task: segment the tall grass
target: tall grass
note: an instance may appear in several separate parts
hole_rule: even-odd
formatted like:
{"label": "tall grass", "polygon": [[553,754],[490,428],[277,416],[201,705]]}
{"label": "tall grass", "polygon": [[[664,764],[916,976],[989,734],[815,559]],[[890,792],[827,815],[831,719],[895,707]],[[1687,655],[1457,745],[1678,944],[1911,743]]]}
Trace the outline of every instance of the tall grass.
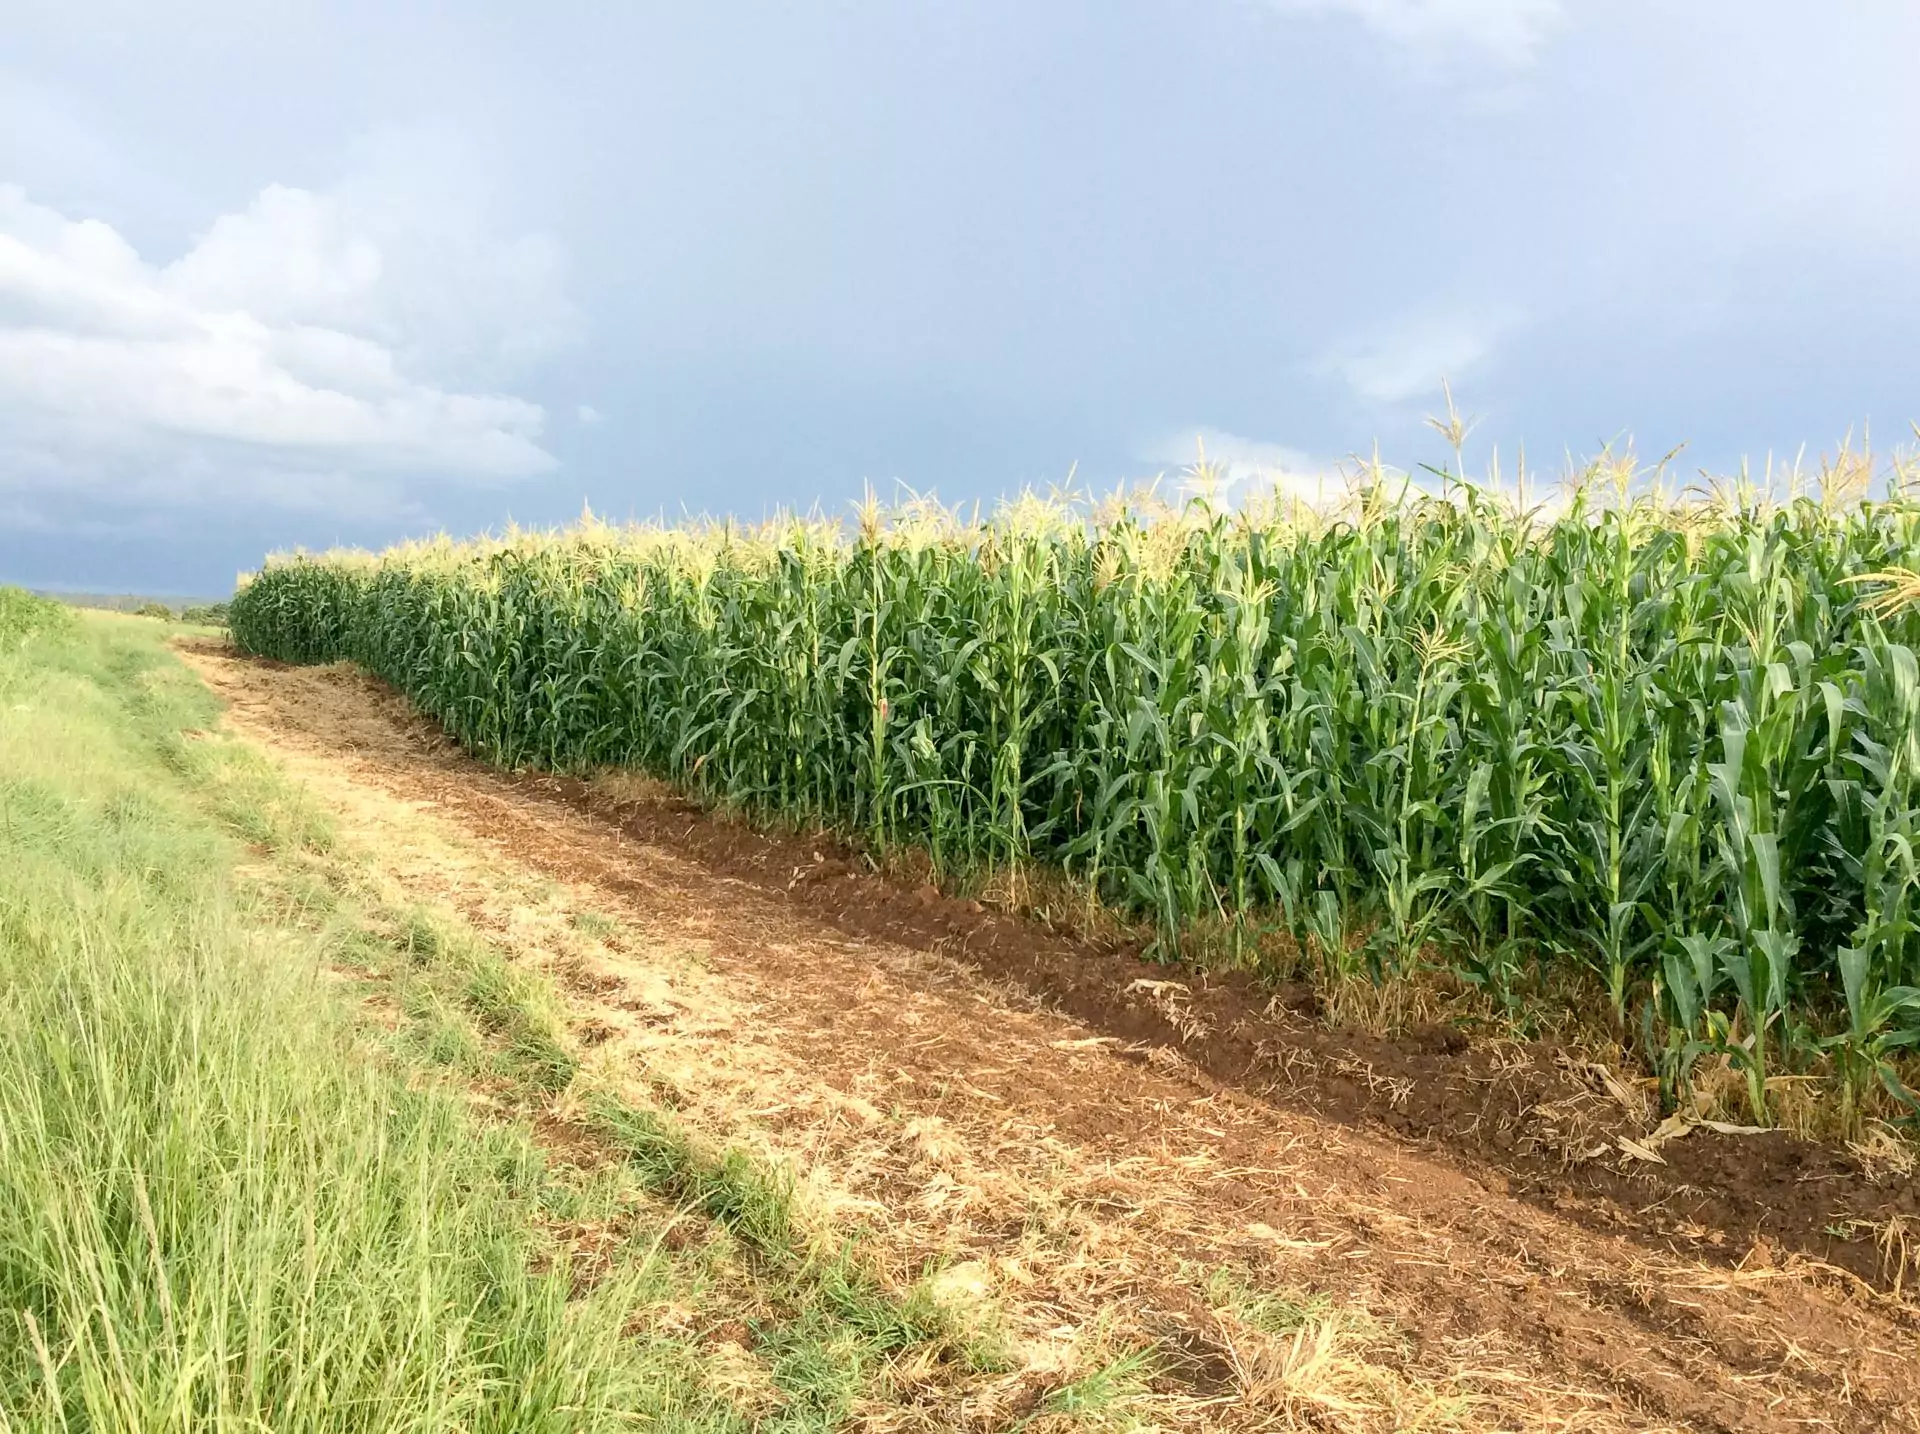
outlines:
{"label": "tall grass", "polygon": [[[317,978],[318,949],[250,909],[232,874],[239,849],[198,798],[212,789],[265,849],[327,840],[324,825],[298,813],[262,766],[194,735],[216,716],[210,697],[159,645],[157,633],[132,619],[54,620],[41,611],[0,648],[0,1430],[569,1431],[631,1427],[641,1417],[724,1428],[740,1422],[696,1395],[668,1348],[624,1335],[631,1281],[573,1300],[564,1266],[536,1273],[533,1201],[541,1164],[523,1138],[476,1128],[456,1096],[417,1084],[361,1048]],[[0,591],[0,618],[29,609]]]}
{"label": "tall grass", "polygon": [[1787,1068],[1832,1068],[1852,1102],[1876,1087],[1907,1100],[1890,1057],[1920,1037],[1915,841],[1920,824],[1920,616],[1876,596],[1875,576],[1915,565],[1920,509],[1895,480],[1886,500],[1802,497],[1777,502],[1747,490],[1670,499],[1614,463],[1591,469],[1550,516],[1462,484],[1446,499],[1365,487],[1344,514],[1114,508],[1100,516],[1026,499],[973,526],[923,504],[889,515],[869,506],[851,531],[795,520],[760,529],[603,529],[270,563],[233,601],[232,632],[250,650],[297,662],[352,658],[401,687],[472,749],[506,766],[634,766],[689,785],[705,797],[925,848],[946,871],[1047,861],[1080,876],[1106,901],[1152,915],[1169,946],[1193,922],[1278,926],[1330,974],[1388,979],[1438,960],[1511,1003],[1532,983],[1576,971],[1674,1089],[1704,1053],[1722,1053],[1746,1074],[1755,1115],[1768,1116],[1768,1078]]}

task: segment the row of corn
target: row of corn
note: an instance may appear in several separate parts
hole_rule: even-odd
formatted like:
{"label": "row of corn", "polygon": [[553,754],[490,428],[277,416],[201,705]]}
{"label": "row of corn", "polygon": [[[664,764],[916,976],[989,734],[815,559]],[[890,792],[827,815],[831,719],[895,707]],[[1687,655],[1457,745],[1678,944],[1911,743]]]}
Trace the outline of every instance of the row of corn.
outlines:
{"label": "row of corn", "polygon": [[1771,1075],[1816,1066],[1835,1074],[1849,1097],[1902,1095],[1896,1057],[1920,1036],[1920,616],[1887,599],[1885,580],[1920,553],[1920,502],[1672,502],[1580,486],[1551,519],[1469,489],[1442,499],[1367,491],[1343,517],[1120,508],[1102,517],[1028,500],[973,525],[921,506],[840,527],[796,520],[759,529],[601,528],[271,563],[235,597],[231,630],[246,649],[296,663],[350,658],[400,686],[468,747],[505,766],[633,767],[689,785],[703,798],[924,848],[945,872],[1040,862],[1067,869],[1106,902],[1149,915],[1170,944],[1196,923],[1247,935],[1256,954],[1276,929],[1331,976],[1388,978],[1439,961],[1516,1007],[1535,983],[1577,972],[1676,1088],[1704,1053],[1729,1057],[1764,1118]]}

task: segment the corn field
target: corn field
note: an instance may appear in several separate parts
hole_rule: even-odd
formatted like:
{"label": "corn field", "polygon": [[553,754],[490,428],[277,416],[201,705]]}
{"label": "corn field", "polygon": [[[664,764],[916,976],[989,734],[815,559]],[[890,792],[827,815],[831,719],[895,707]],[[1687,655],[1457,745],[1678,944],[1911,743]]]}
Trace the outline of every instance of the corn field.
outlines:
{"label": "corn field", "polygon": [[1908,1101],[1893,1060],[1920,1037],[1920,617],[1890,589],[1920,553],[1920,502],[1667,498],[1589,481],[1549,519],[1469,487],[1443,499],[1363,490],[1343,517],[1117,506],[1102,516],[1027,499],[973,525],[926,506],[863,512],[857,526],[791,521],[756,529],[603,528],[271,562],[233,600],[231,630],[243,648],[295,663],[351,659],[401,688],[467,747],[506,767],[637,768],[758,814],[826,823],[880,848],[912,843],[947,874],[1040,862],[1065,870],[1106,903],[1150,917],[1167,951],[1197,922],[1243,934],[1251,960],[1278,934],[1327,977],[1389,979],[1438,962],[1512,1006],[1541,979],[1582,979],[1674,1091],[1704,1053],[1729,1057],[1765,1120],[1769,1075],[1813,1068],[1835,1075],[1851,1103],[1873,1088]]}

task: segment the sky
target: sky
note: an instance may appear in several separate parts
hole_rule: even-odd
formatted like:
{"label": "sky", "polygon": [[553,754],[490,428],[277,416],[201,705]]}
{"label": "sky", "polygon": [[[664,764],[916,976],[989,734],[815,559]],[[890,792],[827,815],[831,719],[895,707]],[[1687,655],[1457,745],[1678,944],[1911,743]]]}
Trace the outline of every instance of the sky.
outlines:
{"label": "sky", "polygon": [[1119,0],[703,0],[698,4],[553,0],[7,0],[0,60],[0,582],[214,596],[268,551],[609,516],[841,511],[868,486],[970,503],[1067,482],[1097,491],[1182,470],[1204,446],[1237,477],[1304,486],[1359,453],[1409,468],[1447,456],[1424,420],[1441,409],[1443,379],[1475,423],[1468,468],[1523,450],[1544,470],[1613,443],[1691,470],[1908,439],[1920,405],[1920,5],[1903,0]]}

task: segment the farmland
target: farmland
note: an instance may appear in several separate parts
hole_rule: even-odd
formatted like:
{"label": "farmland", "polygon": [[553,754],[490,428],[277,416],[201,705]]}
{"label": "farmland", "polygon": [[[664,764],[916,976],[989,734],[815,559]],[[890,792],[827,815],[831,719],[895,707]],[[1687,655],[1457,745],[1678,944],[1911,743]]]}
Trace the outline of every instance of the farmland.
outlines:
{"label": "farmland", "polygon": [[1920,504],[1845,499],[1847,472],[1830,475],[1826,497],[1774,501],[1748,490],[1668,497],[1615,466],[1586,472],[1550,518],[1469,488],[1443,499],[1362,491],[1338,520],[1303,512],[1088,512],[1027,500],[972,526],[931,507],[865,512],[850,535],[824,523],[581,530],[272,563],[236,596],[232,632],[246,650],[293,662],[353,661],[397,686],[469,749],[506,768],[636,769],[757,817],[829,827],[879,853],[910,847],[950,886],[1035,870],[1062,873],[1088,903],[1148,924],[1160,957],[1194,956],[1339,990],[1446,973],[1523,1031],[1552,995],[1656,1078],[1668,1109],[1689,1101],[1702,1069],[1738,1076],[1737,1118],[1768,1126],[1811,1080],[1829,1129],[1909,1111],[1902,1057],[1920,1035],[1915,836],[1920,817],[1920,618],[1900,598],[1920,544]]}
{"label": "farmland", "polygon": [[1661,498],[1594,475],[1546,517],[1471,492],[1402,502],[1363,492],[1345,514],[1021,503],[976,524],[924,504],[850,523],[577,529],[271,561],[234,596],[230,632],[0,595],[0,1429],[885,1430],[1914,1430],[1920,1227],[1908,1118],[1913,1035],[1914,554],[1920,509],[1906,502]]}

